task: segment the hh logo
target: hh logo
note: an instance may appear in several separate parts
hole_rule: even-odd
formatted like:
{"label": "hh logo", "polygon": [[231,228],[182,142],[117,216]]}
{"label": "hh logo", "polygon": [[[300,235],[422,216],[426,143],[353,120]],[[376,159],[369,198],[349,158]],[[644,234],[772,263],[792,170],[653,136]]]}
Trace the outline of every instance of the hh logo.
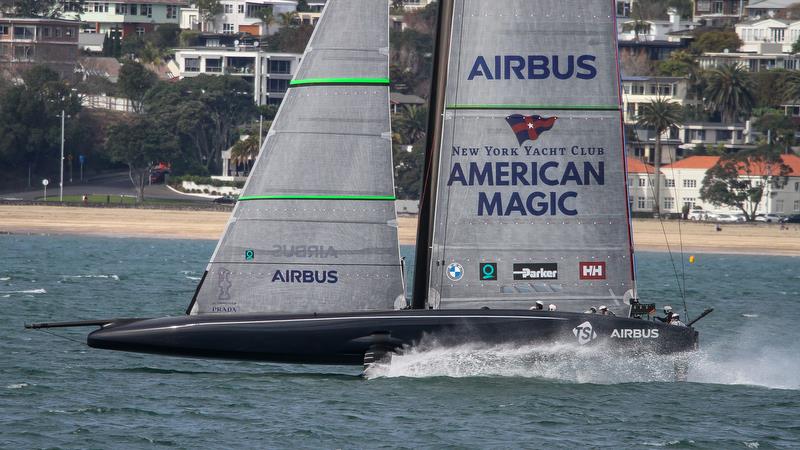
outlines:
{"label": "hh logo", "polygon": [[590,322],[586,321],[573,329],[573,334],[577,337],[579,345],[583,345],[588,343],[595,339],[597,336],[596,332],[593,331],[593,328]]}
{"label": "hh logo", "polygon": [[606,262],[579,262],[579,278],[582,280],[601,280],[606,279]]}

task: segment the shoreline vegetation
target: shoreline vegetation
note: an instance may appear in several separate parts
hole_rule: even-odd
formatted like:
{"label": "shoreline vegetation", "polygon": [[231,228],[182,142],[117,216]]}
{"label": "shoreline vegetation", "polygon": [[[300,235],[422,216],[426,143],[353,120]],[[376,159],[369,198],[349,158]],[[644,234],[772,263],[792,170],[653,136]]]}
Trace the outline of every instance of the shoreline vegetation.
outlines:
{"label": "shoreline vegetation", "polygon": [[[151,209],[0,205],[0,234],[38,234],[146,238],[218,240],[231,214],[226,211],[198,211]],[[674,253],[680,253],[682,240],[683,252],[800,256],[800,226],[793,224],[787,225],[788,229],[781,229],[780,224],[721,224],[722,230],[717,232],[712,222],[692,222],[668,220],[663,223],[653,219],[633,219],[633,232],[636,250],[657,251],[668,251],[664,234],[669,240],[669,249]],[[404,245],[413,245],[415,240],[417,216],[399,216],[399,241]]]}

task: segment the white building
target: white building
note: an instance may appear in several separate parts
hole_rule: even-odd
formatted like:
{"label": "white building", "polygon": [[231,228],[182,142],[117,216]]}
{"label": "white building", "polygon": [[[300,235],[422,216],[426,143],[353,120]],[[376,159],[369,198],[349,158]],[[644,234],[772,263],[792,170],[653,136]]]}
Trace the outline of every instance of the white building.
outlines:
{"label": "white building", "polygon": [[631,212],[640,213],[648,213],[653,211],[655,170],[653,166],[637,158],[627,157],[627,181],[629,201],[629,208]]}
{"label": "white building", "polygon": [[278,53],[266,52],[257,46],[258,41],[243,41],[231,46],[224,46],[225,39],[221,38],[206,37],[204,47],[182,48],[175,50],[175,58],[181,78],[197,76],[201,74],[220,75],[224,74],[241,77],[253,85],[254,101],[260,105],[270,104],[279,105],[284,97],[290,82],[299,65],[302,54]]}
{"label": "white building", "polygon": [[[679,13],[671,8],[668,12],[669,20],[646,20],[638,22],[640,29],[638,32],[634,29],[638,21],[628,18],[619,18],[617,22],[618,34],[619,41],[655,41],[680,42],[682,32],[686,32],[692,30],[695,26],[695,22],[682,20]],[[620,2],[617,2],[618,14],[620,13]]]}
{"label": "white building", "polygon": [[768,18],[772,18],[783,15],[786,13],[788,7],[799,2],[796,0],[751,0],[749,4],[744,7],[748,18],[755,20]]}
{"label": "white building", "polygon": [[800,37],[800,20],[795,20],[773,19],[767,19],[738,23],[735,28],[737,34],[743,43],[740,52],[751,52],[761,54],[790,53],[793,44],[797,42]]}
{"label": "white building", "polygon": [[660,98],[665,99],[683,106],[689,104],[696,104],[700,102],[696,99],[690,98],[688,90],[688,79],[681,77],[626,76],[622,76],[622,94],[624,117],[625,123],[635,123],[644,105]]}
{"label": "white building", "polygon": [[259,11],[263,9],[271,9],[276,22],[280,14],[296,11],[297,0],[221,0],[223,12],[209,22],[201,23],[200,13],[197,7],[185,8],[181,11],[180,20],[180,28],[225,34],[248,33],[257,36],[274,33],[279,27],[278,23],[270,25],[268,29],[258,16]]}
{"label": "white building", "polygon": [[794,70],[800,69],[800,54],[794,55],[780,52],[778,47],[775,52],[768,53],[764,52],[760,53],[729,52],[715,53],[705,53],[697,58],[700,67],[706,70],[717,68],[723,65],[738,65],[746,69],[751,72],[757,72],[767,70],[781,69]]}

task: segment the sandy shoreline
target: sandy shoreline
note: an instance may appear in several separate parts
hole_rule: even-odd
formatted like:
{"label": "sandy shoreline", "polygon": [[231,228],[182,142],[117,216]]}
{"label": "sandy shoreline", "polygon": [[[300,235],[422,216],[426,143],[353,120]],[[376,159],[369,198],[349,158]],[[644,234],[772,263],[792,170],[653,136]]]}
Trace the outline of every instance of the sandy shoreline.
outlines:
{"label": "sandy shoreline", "polygon": [[[23,234],[53,234],[180,239],[201,239],[218,240],[229,217],[230,212],[135,209],[0,205],[0,233]],[[778,224],[763,224],[723,225],[721,232],[716,232],[712,223],[680,222],[672,221],[661,223],[655,220],[634,220],[634,237],[637,250],[667,251],[667,239],[672,251],[678,252],[682,240],[684,252],[787,255],[800,256],[800,225],[789,225],[789,230],[781,230]],[[416,231],[416,217],[399,217],[401,244],[414,244]]]}

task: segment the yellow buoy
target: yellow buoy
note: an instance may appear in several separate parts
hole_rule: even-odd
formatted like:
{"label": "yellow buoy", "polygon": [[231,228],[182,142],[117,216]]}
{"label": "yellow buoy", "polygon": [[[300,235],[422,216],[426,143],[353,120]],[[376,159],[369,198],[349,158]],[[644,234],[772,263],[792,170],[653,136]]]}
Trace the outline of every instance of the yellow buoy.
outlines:
{"label": "yellow buoy", "polygon": [[690,255],[689,260],[690,264],[694,264],[695,260],[695,256],[694,255]]}

